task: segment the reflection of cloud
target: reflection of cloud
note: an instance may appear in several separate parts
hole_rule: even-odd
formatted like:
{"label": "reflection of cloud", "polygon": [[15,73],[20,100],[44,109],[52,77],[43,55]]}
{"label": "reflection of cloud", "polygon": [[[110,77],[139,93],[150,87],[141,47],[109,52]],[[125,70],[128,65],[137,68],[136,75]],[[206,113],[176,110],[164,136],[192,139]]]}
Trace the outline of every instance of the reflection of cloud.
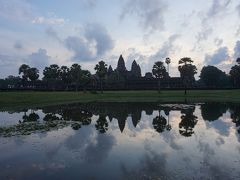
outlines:
{"label": "reflection of cloud", "polygon": [[116,141],[115,137],[110,135],[104,134],[98,134],[96,138],[96,142],[90,142],[87,146],[85,150],[85,152],[84,159],[89,162],[95,163],[99,163],[101,162],[108,157],[108,155],[112,148],[116,143]]}
{"label": "reflection of cloud", "polygon": [[206,126],[209,128],[214,128],[220,135],[225,136],[227,136],[225,137],[229,136],[230,130],[230,124],[227,123],[220,119],[219,120],[211,122],[206,122]]}
{"label": "reflection of cloud", "polygon": [[183,147],[179,145],[176,141],[176,137],[174,133],[172,132],[173,133],[164,132],[166,133],[162,133],[162,136],[165,142],[168,143],[171,148],[175,150],[179,150],[183,148]]}
{"label": "reflection of cloud", "polygon": [[121,164],[121,167],[123,179],[159,179],[168,177],[169,174],[168,174],[166,169],[167,155],[166,153],[158,154],[157,153],[153,151],[150,151],[146,153],[139,162],[138,167],[128,170],[126,166],[123,164]]}
{"label": "reflection of cloud", "polygon": [[219,136],[216,140],[215,142],[217,143],[215,144],[219,146],[224,144],[225,142],[223,138]]}
{"label": "reflection of cloud", "polygon": [[99,163],[106,159],[113,146],[116,144],[116,140],[114,136],[105,134],[96,134],[95,135],[96,131],[94,128],[82,128],[78,131],[75,132],[77,133],[71,136],[65,141],[65,145],[69,150],[73,151],[80,152],[81,157],[87,162],[95,163]]}
{"label": "reflection of cloud", "polygon": [[74,131],[77,132],[73,135],[68,137],[65,142],[65,146],[70,150],[72,151],[76,151],[81,149],[85,147],[88,143],[90,143],[92,137],[94,133],[94,129],[90,128],[83,128],[79,129],[79,131]]}

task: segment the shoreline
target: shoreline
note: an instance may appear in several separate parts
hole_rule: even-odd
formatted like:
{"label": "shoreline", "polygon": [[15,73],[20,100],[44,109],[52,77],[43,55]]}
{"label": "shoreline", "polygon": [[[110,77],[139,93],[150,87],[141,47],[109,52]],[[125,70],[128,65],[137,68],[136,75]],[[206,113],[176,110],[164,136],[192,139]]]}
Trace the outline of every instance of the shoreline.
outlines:
{"label": "shoreline", "polygon": [[32,92],[34,91],[28,92],[0,92],[0,110],[8,109],[23,108],[32,108],[64,104],[78,103],[101,102],[142,102],[177,103],[190,103],[213,102],[226,102],[240,103],[240,90],[189,90],[185,96],[183,90],[176,90],[168,91],[164,90],[159,93],[156,91],[107,91],[102,94],[99,92],[95,94],[88,92],[53,92],[55,91],[47,92]]}

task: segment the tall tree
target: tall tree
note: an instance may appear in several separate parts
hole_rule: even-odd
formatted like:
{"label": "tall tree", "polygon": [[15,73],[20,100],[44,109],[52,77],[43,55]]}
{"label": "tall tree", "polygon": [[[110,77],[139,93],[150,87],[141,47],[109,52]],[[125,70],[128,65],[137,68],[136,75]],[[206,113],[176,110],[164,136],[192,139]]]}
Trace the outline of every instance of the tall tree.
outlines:
{"label": "tall tree", "polygon": [[56,88],[59,82],[60,78],[60,69],[58,65],[54,64],[50,65],[49,67],[45,67],[45,69],[43,71],[43,76],[44,74],[43,80],[47,82],[49,88],[50,87],[54,89]]}
{"label": "tall tree", "polygon": [[30,66],[25,64],[22,64],[19,68],[19,75],[23,74],[22,75],[22,82],[24,87],[27,82],[28,80],[28,72],[30,71],[28,71],[30,68]]}
{"label": "tall tree", "polygon": [[225,72],[221,71],[221,70],[214,66],[204,66],[201,71],[200,75],[200,79],[206,86],[211,87],[221,87],[229,85],[229,79]]}
{"label": "tall tree", "polygon": [[154,63],[152,70],[153,75],[158,79],[158,90],[160,93],[160,83],[161,79],[166,78],[167,76],[167,72],[165,67],[163,63],[164,62],[158,61]]}
{"label": "tall tree", "polygon": [[103,84],[102,86],[103,82],[103,78],[106,76],[107,72],[107,65],[104,61],[100,61],[95,67],[94,69],[96,70],[96,73],[100,79],[101,93],[103,93]]}
{"label": "tall tree", "polygon": [[29,68],[28,71],[28,77],[31,81],[33,85],[34,87],[35,85],[36,80],[39,78],[39,70],[38,69],[33,67],[34,68]]}
{"label": "tall tree", "polygon": [[61,66],[60,71],[59,75],[60,73],[60,78],[62,82],[64,87],[68,89],[68,86],[71,80],[70,81],[70,76],[69,71],[70,71],[68,67],[66,66]]}
{"label": "tall tree", "polygon": [[83,87],[85,93],[86,87],[90,82],[91,78],[91,74],[90,71],[86,70],[82,70],[82,73],[80,78],[82,86],[83,86]]}
{"label": "tall tree", "polygon": [[192,59],[188,57],[184,57],[179,60],[179,64],[178,69],[180,73],[180,75],[183,81],[185,90],[185,96],[187,93],[187,86],[191,85],[195,80],[194,76],[197,72],[197,69],[195,65],[192,65],[193,61]]}
{"label": "tall tree", "polygon": [[238,65],[233,66],[230,71],[229,73],[230,75],[231,80],[233,81],[233,85],[236,87],[240,87],[240,58],[236,58],[238,59],[236,61]]}
{"label": "tall tree", "polygon": [[76,91],[78,90],[80,83],[82,74],[82,70],[80,65],[75,63],[76,64],[73,64],[70,68],[70,72],[69,70],[71,81],[75,83],[75,87]]}

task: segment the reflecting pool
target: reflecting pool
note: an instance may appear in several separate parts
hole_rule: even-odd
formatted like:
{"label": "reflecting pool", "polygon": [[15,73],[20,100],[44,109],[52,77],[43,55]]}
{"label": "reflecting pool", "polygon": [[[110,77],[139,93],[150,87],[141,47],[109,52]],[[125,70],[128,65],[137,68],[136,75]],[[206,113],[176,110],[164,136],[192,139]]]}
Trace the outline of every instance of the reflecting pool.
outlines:
{"label": "reflecting pool", "polygon": [[228,103],[169,104],[153,103],[86,103],[43,107],[45,108],[22,109],[15,111],[0,112],[0,179],[100,179],[239,179],[240,175],[240,104]]}

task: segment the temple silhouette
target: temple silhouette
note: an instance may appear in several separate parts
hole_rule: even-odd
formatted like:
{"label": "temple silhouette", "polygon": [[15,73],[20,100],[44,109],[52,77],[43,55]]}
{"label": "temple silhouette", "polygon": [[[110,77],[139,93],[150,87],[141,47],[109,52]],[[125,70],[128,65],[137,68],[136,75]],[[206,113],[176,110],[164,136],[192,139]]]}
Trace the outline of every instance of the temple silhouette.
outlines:
{"label": "temple silhouette", "polygon": [[[107,76],[105,81],[104,82],[104,89],[133,89],[131,90],[140,89],[157,89],[158,81],[158,79],[153,77],[153,76],[152,72],[146,72],[144,76],[142,76],[142,73],[140,65],[135,61],[137,60],[133,60],[130,70],[127,70],[124,59],[122,55],[120,55],[117,65],[116,69],[115,69],[110,65],[108,68]],[[160,80],[161,82],[161,88],[179,88],[183,87],[183,83],[181,78],[179,77],[171,77],[167,74],[168,78],[164,78]],[[96,80],[98,83],[98,79],[96,76]]]}

